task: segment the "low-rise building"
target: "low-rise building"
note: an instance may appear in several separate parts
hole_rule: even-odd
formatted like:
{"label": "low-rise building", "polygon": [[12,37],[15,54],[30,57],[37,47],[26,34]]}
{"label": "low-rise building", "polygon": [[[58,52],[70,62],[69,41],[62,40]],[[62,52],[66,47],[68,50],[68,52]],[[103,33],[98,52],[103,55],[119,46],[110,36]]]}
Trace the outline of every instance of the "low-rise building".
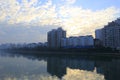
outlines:
{"label": "low-rise building", "polygon": [[62,38],[62,45],[61,43],[62,47],[75,48],[88,47],[94,46],[94,40],[92,36],[93,35],[89,35],[85,36],[73,37],[66,38]]}

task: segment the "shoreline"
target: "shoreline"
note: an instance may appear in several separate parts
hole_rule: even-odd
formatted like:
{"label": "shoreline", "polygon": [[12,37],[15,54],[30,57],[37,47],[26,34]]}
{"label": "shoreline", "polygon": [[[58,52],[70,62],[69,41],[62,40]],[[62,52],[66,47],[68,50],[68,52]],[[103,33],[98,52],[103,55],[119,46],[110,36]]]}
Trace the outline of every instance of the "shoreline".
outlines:
{"label": "shoreline", "polygon": [[53,50],[49,51],[45,51],[33,50],[2,50],[9,53],[17,54],[28,55],[46,56],[88,56],[99,57],[103,58],[102,57],[118,58],[120,58],[120,53],[114,52],[108,52],[110,51],[106,52],[100,52],[90,51],[92,52],[88,51],[51,51]]}

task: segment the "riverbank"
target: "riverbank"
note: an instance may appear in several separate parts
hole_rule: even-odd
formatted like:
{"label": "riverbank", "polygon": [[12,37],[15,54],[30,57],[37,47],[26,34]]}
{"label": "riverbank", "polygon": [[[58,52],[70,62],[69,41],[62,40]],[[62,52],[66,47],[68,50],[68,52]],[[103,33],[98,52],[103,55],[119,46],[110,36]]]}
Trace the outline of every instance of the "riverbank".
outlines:
{"label": "riverbank", "polygon": [[10,48],[9,50],[5,50],[3,51],[11,53],[16,54],[31,55],[44,56],[88,56],[101,57],[101,58],[105,57],[114,58],[112,57],[116,58],[120,58],[120,53],[116,51],[104,49],[105,50],[101,50],[99,49],[100,50],[94,49],[68,49],[70,50],[66,49],[58,49],[60,50],[56,49],[43,50],[45,49],[41,50],[37,50],[29,49],[13,49],[11,50]]}

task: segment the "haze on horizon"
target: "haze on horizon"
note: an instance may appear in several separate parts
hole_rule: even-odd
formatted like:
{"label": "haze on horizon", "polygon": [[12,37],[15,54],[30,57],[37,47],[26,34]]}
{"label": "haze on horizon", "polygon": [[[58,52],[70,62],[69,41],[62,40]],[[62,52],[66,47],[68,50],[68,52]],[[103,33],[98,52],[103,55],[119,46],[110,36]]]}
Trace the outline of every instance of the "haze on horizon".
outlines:
{"label": "haze on horizon", "polygon": [[55,28],[61,27],[67,31],[67,36],[71,36],[90,35],[90,34],[94,35],[95,28],[96,29],[101,28],[108,24],[108,22],[110,22],[114,20],[119,17],[120,17],[120,4],[119,6],[120,0],[75,0],[0,0],[0,44],[3,43],[10,43],[37,42],[45,42],[47,39],[47,32]]}

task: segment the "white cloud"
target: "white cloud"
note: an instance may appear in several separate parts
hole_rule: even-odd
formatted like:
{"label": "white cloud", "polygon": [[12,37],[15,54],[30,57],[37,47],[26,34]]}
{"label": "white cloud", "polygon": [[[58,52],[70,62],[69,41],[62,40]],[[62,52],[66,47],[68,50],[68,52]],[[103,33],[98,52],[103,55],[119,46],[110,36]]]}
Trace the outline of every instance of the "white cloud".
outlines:
{"label": "white cloud", "polygon": [[73,4],[77,1],[75,0],[61,0],[64,1],[68,4]]}
{"label": "white cloud", "polygon": [[9,2],[9,0],[1,0],[1,6],[4,7],[0,9],[1,10],[1,14],[0,21],[1,21],[5,22],[4,21],[11,24],[18,23],[22,23],[20,22],[24,23],[28,23],[28,24],[33,20],[37,20],[38,18],[38,23],[40,23],[44,25],[45,23],[48,24],[50,24],[47,22],[51,21],[50,23],[51,25],[54,21],[52,20],[56,19],[55,7],[53,6],[52,5],[51,1],[49,0],[48,1],[45,5],[42,5],[37,7],[33,6],[33,5],[37,4],[38,0],[33,0],[30,2],[29,2],[26,0],[22,0],[22,2],[20,5],[16,0],[12,0],[12,2]]}
{"label": "white cloud", "polygon": [[76,0],[63,0],[61,1],[65,1],[67,5],[60,5],[58,6],[53,4],[52,1],[53,0],[48,0],[45,4],[41,4],[42,2],[38,0],[30,0],[30,2],[29,2],[26,0],[22,0],[22,3],[17,2],[17,0],[0,0],[0,23],[5,23],[15,25],[17,24],[21,24],[25,26],[38,26],[51,25],[55,25],[62,26],[66,31],[67,29],[68,36],[74,35],[76,36],[80,35],[93,34],[95,29],[98,28],[102,27],[109,22],[115,19],[116,17],[115,15],[120,12],[119,10],[113,7],[110,7],[106,9],[95,11],[90,10],[88,9],[84,9],[80,7],[76,7],[70,4],[72,4],[76,2]]}
{"label": "white cloud", "polygon": [[63,24],[64,28],[67,30],[68,36],[74,35],[75,36],[81,35],[94,34],[94,30],[98,28],[100,28],[107,24],[109,22],[115,19],[116,18],[115,15],[117,13],[119,13],[119,10],[115,9],[117,8],[112,7],[102,10],[97,11],[93,11],[88,9],[83,9],[79,7],[68,7],[64,6],[66,7],[61,7],[60,14],[63,15],[64,15]]}

